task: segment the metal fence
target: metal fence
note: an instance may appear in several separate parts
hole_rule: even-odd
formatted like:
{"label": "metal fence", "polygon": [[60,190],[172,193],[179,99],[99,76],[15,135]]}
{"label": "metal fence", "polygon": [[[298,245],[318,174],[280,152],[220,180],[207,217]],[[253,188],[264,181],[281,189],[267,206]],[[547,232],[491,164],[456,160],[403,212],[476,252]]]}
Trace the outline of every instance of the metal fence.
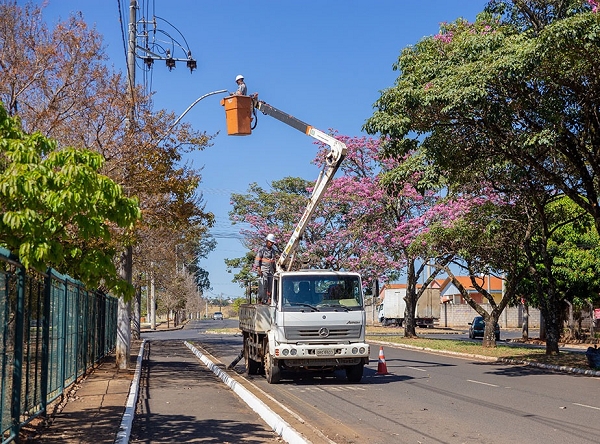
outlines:
{"label": "metal fence", "polygon": [[62,395],[64,391],[97,362],[115,348],[118,300],[114,297],[85,289],[82,283],[52,270],[46,274],[29,273],[5,250],[0,248],[0,363],[1,393],[0,414],[2,437],[2,444],[15,440],[21,427],[36,417],[45,414],[47,406]]}

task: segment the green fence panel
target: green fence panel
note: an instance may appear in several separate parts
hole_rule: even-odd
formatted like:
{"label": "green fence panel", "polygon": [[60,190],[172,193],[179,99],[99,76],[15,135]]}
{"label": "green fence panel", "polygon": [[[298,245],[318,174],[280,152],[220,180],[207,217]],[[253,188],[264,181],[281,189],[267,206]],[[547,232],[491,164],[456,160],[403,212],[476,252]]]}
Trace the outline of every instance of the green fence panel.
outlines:
{"label": "green fence panel", "polygon": [[116,344],[118,300],[112,296],[86,289],[81,282],[52,270],[46,274],[28,272],[5,250],[0,248],[0,422],[3,444],[15,440],[21,427],[40,414],[45,414],[48,405],[64,394],[65,390],[102,358],[114,350]]}
{"label": "green fence panel", "polygon": [[1,381],[1,397],[0,412],[2,436],[9,439],[14,438],[14,426],[12,418],[12,402],[14,363],[15,345],[15,323],[16,283],[15,268],[13,264],[7,263],[2,263],[2,268],[0,271],[0,296],[2,300],[0,308],[0,326],[1,336],[0,340],[1,348],[0,352],[2,352],[0,373]]}

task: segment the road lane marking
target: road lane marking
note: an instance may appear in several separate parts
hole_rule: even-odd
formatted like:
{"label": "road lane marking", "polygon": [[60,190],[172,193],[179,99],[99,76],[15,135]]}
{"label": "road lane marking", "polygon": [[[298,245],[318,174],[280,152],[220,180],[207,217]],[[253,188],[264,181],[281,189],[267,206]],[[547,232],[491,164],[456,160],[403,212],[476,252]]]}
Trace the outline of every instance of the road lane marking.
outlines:
{"label": "road lane marking", "polygon": [[367,389],[363,387],[358,387],[328,386],[323,387],[290,387],[287,391],[311,392],[315,392],[316,391],[320,392],[347,391],[353,392],[360,391],[366,391]]}
{"label": "road lane marking", "polygon": [[419,368],[407,366],[407,368],[419,371],[426,372],[427,370]]}
{"label": "road lane marking", "polygon": [[597,410],[600,410],[600,407],[596,407],[583,404],[577,403],[573,403],[573,405],[584,407]]}
{"label": "road lane marking", "polygon": [[499,387],[498,385],[487,383],[479,381],[471,380],[467,380],[467,382],[470,382],[483,385],[494,387]]}

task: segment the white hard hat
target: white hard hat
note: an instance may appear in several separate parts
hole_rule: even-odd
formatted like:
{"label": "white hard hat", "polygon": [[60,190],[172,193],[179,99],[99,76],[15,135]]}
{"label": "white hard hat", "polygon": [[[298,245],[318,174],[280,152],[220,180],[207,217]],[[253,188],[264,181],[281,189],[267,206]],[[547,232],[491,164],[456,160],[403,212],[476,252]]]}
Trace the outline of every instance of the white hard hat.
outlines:
{"label": "white hard hat", "polygon": [[236,82],[241,79],[243,80],[244,79],[243,75],[237,75],[235,79]]}
{"label": "white hard hat", "polygon": [[266,240],[271,242],[274,243],[275,243],[275,236],[271,233],[267,235]]}

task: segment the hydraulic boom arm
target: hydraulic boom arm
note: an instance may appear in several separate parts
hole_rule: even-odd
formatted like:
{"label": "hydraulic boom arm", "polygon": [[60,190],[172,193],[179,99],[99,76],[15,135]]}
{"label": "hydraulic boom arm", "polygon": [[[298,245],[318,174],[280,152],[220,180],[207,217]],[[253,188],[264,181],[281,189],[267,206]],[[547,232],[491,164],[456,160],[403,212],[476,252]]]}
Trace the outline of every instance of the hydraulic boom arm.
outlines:
{"label": "hydraulic boom arm", "polygon": [[273,117],[314,138],[326,144],[330,147],[330,151],[326,156],[326,161],[327,167],[320,173],[306,208],[291,237],[282,252],[276,264],[277,271],[282,271],[286,269],[290,269],[301,238],[319,202],[322,198],[326,189],[330,183],[346,155],[347,149],[346,145],[342,142],[331,136],[293,117],[254,97],[253,100],[253,106],[264,114]]}

